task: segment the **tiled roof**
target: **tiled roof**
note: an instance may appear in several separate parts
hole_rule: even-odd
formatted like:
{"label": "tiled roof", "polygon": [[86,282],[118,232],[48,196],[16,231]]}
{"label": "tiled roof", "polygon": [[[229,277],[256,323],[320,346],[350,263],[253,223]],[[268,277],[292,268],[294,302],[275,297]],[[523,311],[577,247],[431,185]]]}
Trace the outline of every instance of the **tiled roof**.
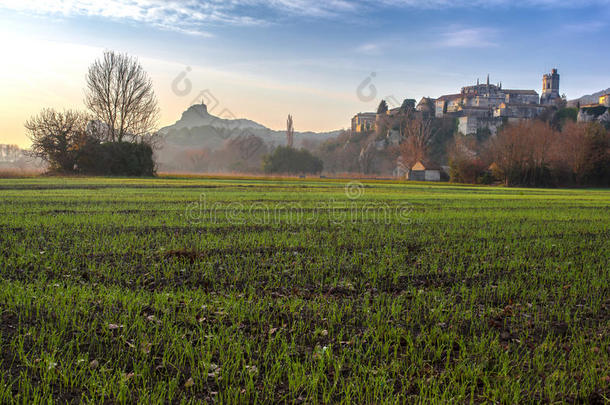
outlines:
{"label": "tiled roof", "polygon": [[430,160],[421,160],[417,161],[413,167],[414,167],[419,164],[421,164],[425,169],[426,170],[441,170],[441,167],[436,163]]}
{"label": "tiled roof", "polygon": [[503,91],[504,93],[513,94],[535,95],[538,96],[538,93],[534,90],[520,90],[508,89],[504,89]]}
{"label": "tiled roof", "polygon": [[460,94],[456,94],[444,95],[435,100],[437,101],[451,100],[455,99],[463,97],[462,96],[461,92]]}

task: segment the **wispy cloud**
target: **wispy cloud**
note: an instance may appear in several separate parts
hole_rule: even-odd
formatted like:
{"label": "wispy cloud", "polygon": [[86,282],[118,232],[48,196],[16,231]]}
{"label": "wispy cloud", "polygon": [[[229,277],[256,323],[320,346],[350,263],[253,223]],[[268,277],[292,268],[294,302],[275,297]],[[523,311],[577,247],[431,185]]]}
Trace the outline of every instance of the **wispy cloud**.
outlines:
{"label": "wispy cloud", "polygon": [[375,55],[379,54],[382,50],[384,46],[378,43],[365,43],[356,48],[356,51],[359,53],[369,55]]}
{"label": "wispy cloud", "polygon": [[268,7],[276,10],[282,13],[289,13],[295,15],[331,18],[346,14],[351,14],[360,10],[362,5],[360,1],[334,0],[321,1],[319,0],[270,0],[266,1],[262,0],[233,0],[232,4],[247,3],[251,3],[255,5]]}
{"label": "wispy cloud", "polygon": [[496,30],[489,28],[453,28],[441,35],[441,39],[437,44],[438,46],[454,48],[486,48],[498,46],[494,39],[497,33]]}
{"label": "wispy cloud", "polygon": [[48,15],[68,17],[83,16],[106,18],[119,21],[129,21],[141,23],[164,29],[192,35],[211,36],[207,29],[213,24],[254,25],[265,24],[265,20],[232,11],[237,2],[226,2],[218,1],[202,2],[191,0],[178,1],[174,0],[0,0],[0,8],[38,15]]}
{"label": "wispy cloud", "polygon": [[[293,17],[336,19],[349,18],[383,9],[402,8],[431,9],[449,8],[536,7],[575,8],[593,5],[609,5],[610,0],[510,0],[313,0],[0,0],[0,8],[38,15],[89,16],[137,22],[183,33],[198,35],[210,35],[209,30],[213,25],[265,25]],[[449,46],[453,43],[460,47],[460,39],[448,40]],[[464,32],[465,36],[476,34]]]}
{"label": "wispy cloud", "polygon": [[576,8],[594,5],[605,5],[610,4],[610,0],[582,0],[578,1],[570,0],[378,0],[387,5],[426,9],[449,8],[465,8],[472,7],[481,8],[504,7],[518,8],[523,7],[527,8],[532,7]]}

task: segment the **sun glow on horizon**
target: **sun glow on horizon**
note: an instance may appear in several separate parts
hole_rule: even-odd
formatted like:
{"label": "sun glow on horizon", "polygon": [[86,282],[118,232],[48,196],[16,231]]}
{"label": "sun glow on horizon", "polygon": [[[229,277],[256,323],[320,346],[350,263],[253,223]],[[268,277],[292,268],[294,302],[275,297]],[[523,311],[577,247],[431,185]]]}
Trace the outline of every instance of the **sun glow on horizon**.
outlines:
{"label": "sun glow on horizon", "polygon": [[[26,148],[30,146],[22,124],[31,116],[48,107],[60,110],[69,109],[84,109],[83,103],[86,73],[89,65],[103,54],[104,48],[74,43],[48,40],[32,37],[15,35],[0,29],[0,35],[13,38],[0,44],[0,52],[7,56],[4,63],[0,65],[0,85],[3,95],[0,99],[0,143],[14,144]],[[253,75],[212,69],[208,67],[190,66],[180,63],[135,55],[152,78],[161,109],[159,127],[173,124],[190,105],[199,101],[198,94],[205,90],[212,93],[221,106],[212,115],[227,109],[236,118],[245,118],[254,120],[273,129],[282,129],[286,114],[294,110],[281,111],[291,100],[316,99],[349,101],[352,95],[296,84],[286,84]],[[298,131],[327,131],[341,128],[319,125],[306,125],[316,119],[315,111],[310,111],[309,118],[303,113],[297,118]],[[176,93],[172,88],[172,84],[187,67],[190,90],[186,93]]]}

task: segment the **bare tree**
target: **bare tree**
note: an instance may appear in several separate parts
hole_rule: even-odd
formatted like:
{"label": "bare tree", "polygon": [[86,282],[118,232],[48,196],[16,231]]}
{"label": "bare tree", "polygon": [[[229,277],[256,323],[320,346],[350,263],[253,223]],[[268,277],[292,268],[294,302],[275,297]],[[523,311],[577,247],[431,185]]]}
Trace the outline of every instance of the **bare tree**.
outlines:
{"label": "bare tree", "polygon": [[530,121],[508,126],[501,131],[496,137],[491,140],[490,153],[494,162],[499,168],[507,185],[517,184],[528,185],[542,185],[550,181],[548,170],[551,162],[554,149],[552,143],[558,139],[558,134],[546,123],[539,121]]}
{"label": "bare tree", "polygon": [[85,113],[70,110],[59,112],[52,109],[43,109],[40,113],[26,121],[25,126],[28,138],[33,142],[29,154],[48,162],[52,169],[64,171],[73,171],[76,163],[79,150],[87,140],[88,136],[87,126],[90,119]]}
{"label": "bare tree", "polygon": [[361,173],[366,174],[372,173],[375,165],[375,158],[377,157],[376,144],[376,134],[373,133],[368,136],[361,145],[360,153],[358,157],[358,161]]}
{"label": "bare tree", "polygon": [[287,129],[286,133],[287,137],[287,145],[290,149],[291,148],[293,147],[294,139],[294,131],[293,120],[291,115],[288,115],[287,124]]}
{"label": "bare tree", "polygon": [[105,51],[102,58],[97,60],[90,66],[87,77],[87,89],[85,103],[94,116],[108,126],[110,140],[114,142],[120,142],[126,139],[152,144],[157,123],[159,111],[156,97],[154,93],[152,82],[136,58],[111,51]]}
{"label": "bare tree", "polygon": [[448,154],[450,170],[450,178],[452,182],[471,183],[476,183],[481,175],[485,172],[486,168],[490,165],[488,156],[484,146],[479,143],[476,137],[472,136],[464,136],[460,134],[456,134],[453,141],[448,148]]}
{"label": "bare tree", "polygon": [[404,121],[404,126],[402,126],[401,131],[404,137],[403,141],[400,146],[400,152],[403,162],[410,167],[415,164],[418,160],[426,159],[428,154],[431,141],[436,132],[433,130],[432,119],[416,118]]}
{"label": "bare tree", "polygon": [[551,146],[551,158],[555,171],[569,172],[571,183],[604,185],[604,177],[606,185],[610,180],[608,176],[610,157],[610,132],[606,131],[599,123],[583,123],[567,122],[562,129],[561,136],[557,136]]}

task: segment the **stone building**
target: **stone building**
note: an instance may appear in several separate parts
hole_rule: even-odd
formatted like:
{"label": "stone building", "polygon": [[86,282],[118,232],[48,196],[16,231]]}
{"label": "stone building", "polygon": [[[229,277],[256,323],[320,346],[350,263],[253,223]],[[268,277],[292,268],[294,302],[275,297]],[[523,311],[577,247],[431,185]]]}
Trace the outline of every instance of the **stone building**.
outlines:
{"label": "stone building", "polygon": [[441,181],[441,172],[442,168],[436,163],[431,161],[419,160],[412,166],[407,176],[408,180],[421,181]]}
{"label": "stone building", "polygon": [[[523,90],[503,89],[501,83],[497,85],[489,84],[489,76],[486,84],[477,83],[476,85],[472,86],[463,87],[460,93],[442,96],[435,100],[435,113],[436,117],[441,117],[446,115],[461,116],[475,116],[479,118],[490,118],[494,116],[494,111],[502,105],[519,105],[527,107],[515,110],[519,114],[523,114],[523,118],[527,118],[533,113],[530,111],[525,111],[528,106],[534,106],[539,104],[539,98],[538,93],[534,90]],[[532,108],[532,111],[538,111],[538,108]]]}
{"label": "stone building", "polygon": [[461,94],[452,94],[448,95],[444,95],[435,100],[435,116],[440,118],[446,115],[459,112],[461,104],[462,99]]}
{"label": "stone building", "polygon": [[351,121],[351,129],[353,133],[360,132],[365,132],[374,129],[375,127],[376,118],[377,114],[373,112],[366,112],[364,113],[359,113],[354,116]]}
{"label": "stone building", "polygon": [[476,85],[463,87],[460,93],[441,96],[434,101],[436,117],[452,116],[458,119],[458,131],[466,135],[475,133],[481,129],[487,129],[495,134],[497,128],[507,121],[508,122],[534,118],[540,115],[545,109],[547,104],[552,104],[561,98],[559,94],[559,75],[555,68],[551,73],[543,76],[543,97],[541,98],[535,90],[509,89],[503,89],[501,83],[495,85],[490,83],[488,75],[486,84],[481,84],[478,80]]}
{"label": "stone building", "polygon": [[545,110],[544,106],[536,104],[532,104],[510,103],[502,102],[494,111],[494,117],[518,118],[519,119],[531,119],[535,118],[539,115]]}
{"label": "stone building", "polygon": [[[562,99],[559,93],[559,75],[556,69],[552,69],[551,73],[543,75],[542,82],[543,88],[541,97],[535,90],[521,89],[503,89],[502,83],[491,84],[488,75],[486,83],[480,83],[478,79],[476,85],[462,87],[460,93],[444,95],[436,99],[423,97],[415,108],[415,116],[422,117],[433,116],[437,118],[449,117],[458,119],[458,131],[465,135],[474,134],[479,130],[486,129],[494,133],[503,123],[535,118],[544,112],[546,108],[553,105]],[[352,131],[357,132],[376,128],[387,120],[401,114],[401,108],[395,108],[382,115],[371,113],[359,113],[352,120]],[[610,94],[604,100],[600,99],[600,104],[610,103]]]}
{"label": "stone building", "polygon": [[435,111],[435,100],[431,98],[427,97],[422,97],[422,98],[419,102],[416,107],[416,111],[422,112],[421,113],[425,116],[434,115]]}
{"label": "stone building", "polygon": [[478,130],[489,130],[491,134],[496,134],[498,129],[503,123],[502,119],[488,116],[484,117],[471,116],[467,116],[458,117],[458,132],[465,135],[469,135],[476,134]]}
{"label": "stone building", "polygon": [[508,104],[514,103],[515,104],[524,104],[531,105],[538,104],[538,93],[534,90],[504,90],[505,98],[504,102]]}
{"label": "stone building", "polygon": [[561,97],[559,93],[559,86],[560,76],[555,68],[553,68],[550,74],[543,75],[543,89],[542,94],[540,100],[540,104],[546,105],[553,104],[561,100]]}

